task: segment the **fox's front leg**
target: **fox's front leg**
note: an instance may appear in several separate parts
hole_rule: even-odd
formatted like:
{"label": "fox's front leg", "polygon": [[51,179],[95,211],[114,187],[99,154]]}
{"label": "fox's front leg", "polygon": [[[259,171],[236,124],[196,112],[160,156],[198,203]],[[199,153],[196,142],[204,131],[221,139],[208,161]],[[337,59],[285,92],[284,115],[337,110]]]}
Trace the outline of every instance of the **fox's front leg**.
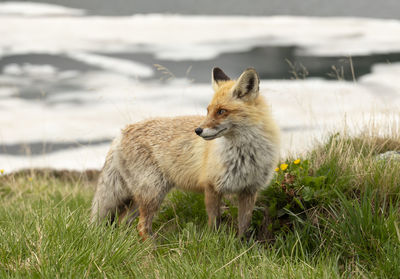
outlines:
{"label": "fox's front leg", "polygon": [[249,227],[251,220],[255,202],[256,198],[256,193],[242,192],[238,194],[238,225],[239,229],[238,232],[239,237],[243,236],[243,235],[247,230]]}
{"label": "fox's front leg", "polygon": [[205,190],[205,203],[206,209],[208,216],[208,225],[210,228],[219,226],[220,212],[221,199],[222,195],[220,193],[216,192],[212,186],[208,186]]}

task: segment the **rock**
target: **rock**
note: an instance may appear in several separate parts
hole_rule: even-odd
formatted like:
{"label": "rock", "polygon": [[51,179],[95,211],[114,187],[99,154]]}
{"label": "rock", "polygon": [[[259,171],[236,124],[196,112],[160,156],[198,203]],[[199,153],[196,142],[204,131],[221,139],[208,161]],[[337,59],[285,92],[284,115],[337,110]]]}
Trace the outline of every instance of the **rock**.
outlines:
{"label": "rock", "polygon": [[387,151],[387,152],[379,154],[376,157],[376,159],[382,161],[380,160],[384,160],[386,161],[391,160],[400,161],[400,151]]}

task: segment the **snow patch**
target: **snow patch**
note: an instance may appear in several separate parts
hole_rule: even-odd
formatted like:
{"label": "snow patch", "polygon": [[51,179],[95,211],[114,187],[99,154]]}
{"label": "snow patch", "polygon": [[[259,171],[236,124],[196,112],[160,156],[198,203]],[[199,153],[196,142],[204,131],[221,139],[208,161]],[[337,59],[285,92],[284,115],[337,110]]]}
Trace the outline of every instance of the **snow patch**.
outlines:
{"label": "snow patch", "polygon": [[3,69],[3,74],[8,75],[20,76],[24,75],[42,77],[49,77],[53,76],[58,72],[56,68],[50,65],[34,65],[27,63],[20,65],[14,63],[6,65]]}
{"label": "snow patch", "polygon": [[31,2],[25,2],[9,1],[7,2],[0,3],[0,15],[6,15],[13,16],[17,15],[22,16],[20,15],[27,16],[81,16],[85,14],[84,10],[69,8],[63,6],[51,4]]}
{"label": "snow patch", "polygon": [[9,173],[15,170],[37,168],[47,168],[60,169],[77,170],[96,169],[100,169],[104,163],[104,159],[109,148],[109,144],[92,147],[83,147],[70,150],[57,152],[40,156],[24,156],[22,159],[21,156],[0,155],[0,168],[4,169],[4,173]]}
{"label": "snow patch", "polygon": [[106,70],[125,75],[130,76],[139,77],[143,78],[144,77],[151,77],[154,73],[152,69],[147,66],[137,62],[129,61],[122,59],[115,58],[98,55],[86,53],[68,53],[67,56],[76,60],[81,61],[87,64],[99,67]]}
{"label": "snow patch", "polygon": [[130,52],[149,52],[160,58],[177,60],[194,59],[211,59],[223,53],[234,51],[244,51],[260,46],[297,46],[301,55],[326,56],[366,55],[373,53],[391,53],[400,52],[400,21],[396,20],[359,18],[327,18],[291,16],[256,17],[232,16],[196,16],[174,15],[136,15],[128,17],[104,17],[100,16],[80,17],[19,17],[7,16],[0,17],[0,56],[27,53],[69,53],[80,52],[93,53]]}

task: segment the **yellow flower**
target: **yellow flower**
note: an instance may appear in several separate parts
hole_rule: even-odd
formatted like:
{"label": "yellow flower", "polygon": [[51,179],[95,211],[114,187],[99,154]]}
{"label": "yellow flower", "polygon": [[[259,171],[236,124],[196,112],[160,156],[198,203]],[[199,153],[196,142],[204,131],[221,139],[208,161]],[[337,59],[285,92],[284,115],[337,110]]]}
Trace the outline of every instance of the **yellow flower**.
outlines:
{"label": "yellow flower", "polygon": [[301,160],[299,159],[298,159],[293,162],[295,165],[299,164]]}
{"label": "yellow flower", "polygon": [[279,170],[278,166],[276,169],[275,167],[275,172],[278,172]]}
{"label": "yellow flower", "polygon": [[30,177],[27,179],[31,182],[33,179],[34,178]]}
{"label": "yellow flower", "polygon": [[4,169],[0,169],[0,173],[3,174],[4,173]]}
{"label": "yellow flower", "polygon": [[282,164],[281,163],[280,168],[283,172],[284,171],[287,169],[288,165],[289,164],[284,164],[286,163]]}

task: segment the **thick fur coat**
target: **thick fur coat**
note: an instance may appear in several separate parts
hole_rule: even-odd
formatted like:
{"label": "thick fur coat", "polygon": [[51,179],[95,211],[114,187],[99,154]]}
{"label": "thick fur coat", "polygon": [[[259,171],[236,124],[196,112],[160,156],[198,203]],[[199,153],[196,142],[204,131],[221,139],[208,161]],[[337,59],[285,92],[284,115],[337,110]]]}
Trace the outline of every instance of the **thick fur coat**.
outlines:
{"label": "thick fur coat", "polygon": [[248,229],[257,191],[269,183],[279,155],[279,130],[271,116],[270,109],[259,92],[259,78],[254,69],[248,69],[235,81],[231,80],[218,68],[213,68],[212,81],[215,94],[207,109],[207,117],[189,116],[169,118],[157,118],[129,125],[123,130],[121,135],[113,141],[100,177],[92,206],[92,217],[93,221],[118,215],[120,221],[125,217],[128,223],[139,214],[139,232],[145,239],[151,232],[152,219],[166,195],[174,186],[186,190],[205,192],[205,200],[210,226],[217,224],[220,208],[221,197],[225,194],[238,194],[239,208],[239,234],[241,235]]}

